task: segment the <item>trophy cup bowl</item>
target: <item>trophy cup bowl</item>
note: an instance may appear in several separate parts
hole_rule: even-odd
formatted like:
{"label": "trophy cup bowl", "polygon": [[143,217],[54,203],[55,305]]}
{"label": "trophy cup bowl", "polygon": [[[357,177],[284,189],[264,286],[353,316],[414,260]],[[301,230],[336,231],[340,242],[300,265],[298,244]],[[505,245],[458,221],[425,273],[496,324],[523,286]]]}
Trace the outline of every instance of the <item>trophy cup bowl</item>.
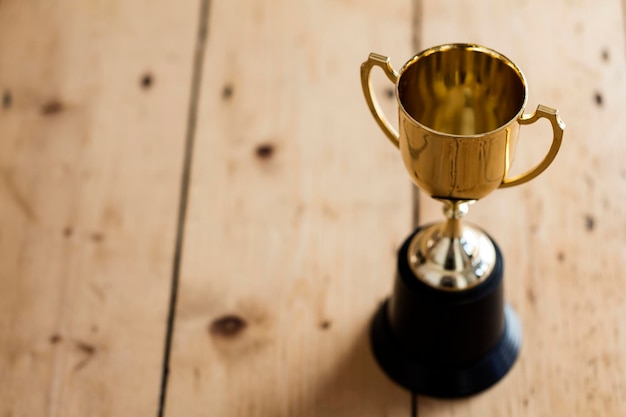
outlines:
{"label": "trophy cup bowl", "polygon": [[[468,206],[498,189],[522,184],[542,173],[553,161],[560,147],[565,126],[554,109],[541,105],[530,115],[523,114],[529,93],[524,75],[512,61],[496,51],[474,44],[448,44],[427,49],[411,59],[396,73],[387,57],[372,53],[361,67],[361,82],[366,101],[375,120],[391,142],[399,149],[405,166],[413,182],[428,195],[444,204],[444,222],[419,227],[403,244],[398,257],[398,271],[392,296],[379,310],[373,322],[372,339],[374,353],[380,365],[392,379],[414,392],[443,397],[455,397],[469,395],[487,388],[503,377],[515,362],[521,341],[521,328],[511,307],[503,305],[503,257],[495,241],[481,229],[461,221],[468,211]],[[509,174],[521,126],[535,122],[541,118],[549,120],[553,131],[552,145],[543,160],[529,171],[510,179]],[[370,72],[377,65],[394,85],[398,106],[398,132],[385,118],[371,89]]]}

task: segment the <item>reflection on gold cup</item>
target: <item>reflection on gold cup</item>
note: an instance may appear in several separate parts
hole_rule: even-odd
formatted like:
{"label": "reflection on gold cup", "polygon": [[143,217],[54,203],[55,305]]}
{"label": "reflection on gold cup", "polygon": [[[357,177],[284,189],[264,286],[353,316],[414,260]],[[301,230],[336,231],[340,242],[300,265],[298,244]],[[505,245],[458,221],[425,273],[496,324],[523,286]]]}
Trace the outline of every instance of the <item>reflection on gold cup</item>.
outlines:
{"label": "reflection on gold cup", "polygon": [[[372,53],[361,67],[361,82],[366,101],[376,121],[392,143],[399,148],[406,168],[415,184],[432,197],[446,202],[448,222],[421,231],[414,239],[414,253],[409,253],[417,277],[434,286],[449,289],[462,289],[475,285],[488,275],[490,259],[490,249],[480,249],[488,238],[483,232],[473,227],[460,225],[459,220],[467,210],[466,203],[478,200],[496,189],[522,184],[542,173],[554,159],[559,149],[565,127],[556,110],[540,105],[532,115],[523,114],[528,94],[526,82],[522,73],[514,63],[496,51],[473,44],[447,44],[425,50],[411,59],[397,72],[391,67],[389,58]],[[508,177],[521,125],[533,123],[540,118],[545,118],[550,121],[553,131],[553,141],[548,153],[538,165],[513,179]],[[370,73],[373,66],[379,66],[394,84],[399,108],[399,132],[395,130],[383,115],[371,89]],[[473,259],[467,261],[462,255],[453,259],[437,253],[437,249],[450,252],[450,245],[462,245],[461,250]]]}

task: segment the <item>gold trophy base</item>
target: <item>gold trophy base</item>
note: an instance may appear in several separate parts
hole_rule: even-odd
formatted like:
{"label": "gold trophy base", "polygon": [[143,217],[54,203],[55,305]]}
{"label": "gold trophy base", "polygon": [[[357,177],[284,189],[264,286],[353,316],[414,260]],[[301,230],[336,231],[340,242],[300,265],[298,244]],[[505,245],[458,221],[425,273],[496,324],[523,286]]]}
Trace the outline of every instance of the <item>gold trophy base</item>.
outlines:
{"label": "gold trophy base", "polygon": [[374,356],[381,367],[391,379],[412,392],[435,397],[450,398],[468,396],[487,389],[505,376],[515,363],[521,344],[521,327],[513,308],[504,305],[503,290],[503,258],[498,246],[487,236],[494,249],[494,264],[489,273],[477,284],[468,289],[452,291],[446,288],[436,288],[416,276],[410,262],[409,250],[416,236],[434,226],[424,226],[407,239],[398,254],[398,271],[392,296],[380,307],[372,323],[371,340]]}
{"label": "gold trophy base", "polygon": [[419,232],[414,234],[408,249],[408,261],[411,268],[416,277],[434,288],[451,291],[463,291],[480,284],[492,274],[496,261],[496,251],[493,243],[486,233],[479,228],[460,221],[468,212],[469,205],[475,201],[438,199],[444,203],[443,212],[447,220],[442,223],[437,223],[421,228]]}

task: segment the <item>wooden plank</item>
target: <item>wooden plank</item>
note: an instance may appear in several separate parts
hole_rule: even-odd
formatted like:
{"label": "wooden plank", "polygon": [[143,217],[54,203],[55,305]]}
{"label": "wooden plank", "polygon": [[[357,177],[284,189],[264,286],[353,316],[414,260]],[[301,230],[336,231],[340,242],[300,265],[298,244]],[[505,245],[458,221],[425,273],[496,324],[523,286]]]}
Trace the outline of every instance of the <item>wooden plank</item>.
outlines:
{"label": "wooden plank", "polygon": [[[391,290],[397,247],[411,229],[411,191],[398,154],[379,131],[368,112],[360,90],[359,67],[372,50],[400,58],[410,55],[412,10],[410,1],[329,2],[228,0],[212,2],[188,215],[166,411],[168,416],[345,416],[409,416],[410,396],[390,382],[376,366],[369,351],[368,326],[377,305]],[[378,73],[378,90],[390,110],[394,101],[385,92],[392,86]]]}
{"label": "wooden plank", "polygon": [[[525,332],[521,358],[510,374],[492,390],[469,400],[451,402],[420,399],[420,414],[428,417],[470,415],[491,416],[626,416],[626,301],[623,289],[626,284],[626,214],[622,203],[626,200],[626,172],[624,168],[626,127],[620,122],[626,102],[626,68],[622,6],[619,1],[595,2],[590,1],[460,2],[423,0],[423,46],[455,41],[478,42],[500,51],[515,61],[527,75],[530,92],[529,112],[539,103],[559,108],[567,127],[563,147],[552,167],[531,183],[513,189],[498,191],[471,207],[469,219],[491,232],[505,252],[507,297],[519,313]],[[516,170],[535,164],[548,147],[549,127],[545,125],[522,129],[516,162]],[[425,198],[422,205],[422,221],[440,219],[440,208]]]}
{"label": "wooden plank", "polygon": [[157,412],[176,220],[192,60],[196,34],[197,2],[139,1],[82,2],[65,0],[52,3],[4,0],[0,7],[0,245],[0,416],[154,416]]}

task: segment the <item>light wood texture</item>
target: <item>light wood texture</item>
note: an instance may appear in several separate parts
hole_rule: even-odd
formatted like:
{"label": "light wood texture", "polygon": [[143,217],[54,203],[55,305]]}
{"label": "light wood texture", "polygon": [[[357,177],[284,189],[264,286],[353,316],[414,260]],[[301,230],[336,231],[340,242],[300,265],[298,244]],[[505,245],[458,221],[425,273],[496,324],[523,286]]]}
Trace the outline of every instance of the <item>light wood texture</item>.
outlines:
{"label": "light wood texture", "polygon": [[[360,92],[359,65],[371,51],[389,55],[397,69],[418,49],[445,42],[474,41],[496,49],[513,59],[525,72],[530,88],[529,112],[539,103],[559,108],[567,126],[563,148],[552,167],[534,181],[514,189],[498,191],[472,207],[468,218],[492,234],[505,253],[507,299],[516,308],[525,329],[520,361],[500,384],[479,396],[454,402],[419,397],[419,417],[486,416],[529,417],[626,415],[626,217],[625,125],[621,120],[626,103],[626,66],[623,5],[617,0],[538,1],[354,0],[291,1],[211,0],[207,44],[197,44],[200,1],[36,1],[0,0],[0,416],[157,416],[186,139],[193,60],[197,48],[205,49],[188,209],[165,414],[169,416],[272,417],[411,416],[411,396],[382,375],[369,352],[368,325],[377,306],[391,291],[397,248],[410,231],[413,217],[411,187],[399,156],[372,120]],[[537,161],[548,148],[549,126],[523,127],[514,169],[519,171]],[[388,80],[375,71],[376,90],[386,111],[394,118]],[[439,204],[420,198],[420,223],[441,219]]]}
{"label": "light wood texture", "polygon": [[3,1],[0,5],[0,416],[153,416],[157,413],[172,263],[192,61],[196,34],[197,2],[139,1]]}
{"label": "light wood texture", "polygon": [[[498,191],[471,207],[469,220],[483,227],[493,235],[504,251],[507,297],[517,310],[525,329],[521,358],[512,371],[500,384],[476,398],[455,402],[420,399],[420,416],[431,417],[456,416],[626,416],[626,213],[626,180],[623,112],[626,107],[626,68],[622,3],[618,1],[595,2],[591,1],[460,2],[425,0],[423,4],[423,43],[429,45],[461,40],[482,43],[507,55],[525,71],[529,86],[529,113],[539,103],[558,108],[567,125],[563,146],[553,165],[536,180],[513,189]],[[515,165],[516,170],[532,166],[547,150],[551,130],[547,122],[537,126],[522,128]],[[439,206],[422,198],[422,221],[441,219]]]}
{"label": "light wood texture", "polygon": [[[212,2],[194,159],[191,192],[172,359],[172,372],[166,407],[166,416],[382,416],[408,416],[411,396],[389,382],[369,355],[368,325],[376,307],[391,290],[396,247],[411,227],[411,190],[398,154],[378,130],[365,105],[359,83],[359,66],[373,50],[399,57],[410,55],[412,7],[408,1],[335,2],[229,0]],[[389,110],[394,102],[385,92],[393,86],[377,73],[378,91]]]}

